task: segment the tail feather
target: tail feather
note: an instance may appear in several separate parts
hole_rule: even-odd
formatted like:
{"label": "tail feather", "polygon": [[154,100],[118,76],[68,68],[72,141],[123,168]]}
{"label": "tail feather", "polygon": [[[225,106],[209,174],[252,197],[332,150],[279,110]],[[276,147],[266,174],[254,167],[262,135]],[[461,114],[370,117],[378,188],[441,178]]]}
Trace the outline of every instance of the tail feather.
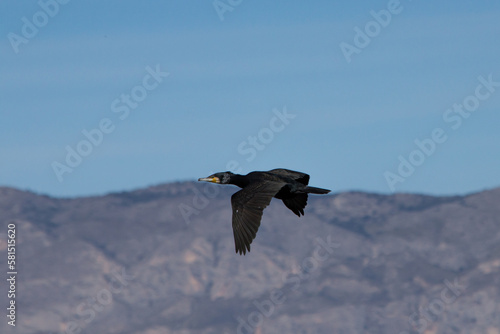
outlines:
{"label": "tail feather", "polygon": [[305,186],[305,191],[306,193],[321,194],[328,194],[331,190],[320,188],[307,186],[306,188]]}

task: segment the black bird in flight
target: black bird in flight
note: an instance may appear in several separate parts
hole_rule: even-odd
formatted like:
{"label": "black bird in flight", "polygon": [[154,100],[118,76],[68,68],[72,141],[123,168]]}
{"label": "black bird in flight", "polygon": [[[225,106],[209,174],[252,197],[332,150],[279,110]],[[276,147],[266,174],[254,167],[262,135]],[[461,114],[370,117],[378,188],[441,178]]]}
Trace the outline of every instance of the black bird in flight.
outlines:
{"label": "black bird in flight", "polygon": [[266,172],[260,171],[252,172],[246,175],[241,175],[230,172],[220,172],[198,180],[221,184],[232,184],[238,186],[243,189],[232,195],[231,200],[233,213],[232,218],[232,224],[235,243],[235,250],[241,254],[246,254],[246,251],[250,252],[250,245],[255,237],[261,221],[263,210],[270,204],[272,197],[283,200],[284,205],[298,216],[304,215],[304,209],[307,204],[308,193],[317,194],[328,194],[330,190],[308,186],[310,176],[307,174],[286,169],[274,169]]}

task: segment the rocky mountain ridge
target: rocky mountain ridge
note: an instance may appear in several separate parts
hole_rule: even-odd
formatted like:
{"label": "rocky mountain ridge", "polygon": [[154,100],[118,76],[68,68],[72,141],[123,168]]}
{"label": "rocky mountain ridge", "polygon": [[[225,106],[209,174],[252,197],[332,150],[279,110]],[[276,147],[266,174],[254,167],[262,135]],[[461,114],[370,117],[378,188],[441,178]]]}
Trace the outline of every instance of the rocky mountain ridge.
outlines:
{"label": "rocky mountain ridge", "polygon": [[[376,333],[477,333],[500,334],[500,275],[500,188],[465,196],[443,197],[403,194],[385,195],[351,192],[309,198],[304,217],[298,218],[276,199],[266,210],[251,252],[245,256],[235,255],[231,221],[230,196],[237,188],[190,182],[179,182],[126,192],[91,197],[61,199],[8,188],[0,188],[0,250],[6,260],[7,224],[16,225],[18,274],[17,325],[13,328],[4,321],[0,324],[0,333],[147,333]],[[7,294],[2,292],[2,305],[8,305]]]}

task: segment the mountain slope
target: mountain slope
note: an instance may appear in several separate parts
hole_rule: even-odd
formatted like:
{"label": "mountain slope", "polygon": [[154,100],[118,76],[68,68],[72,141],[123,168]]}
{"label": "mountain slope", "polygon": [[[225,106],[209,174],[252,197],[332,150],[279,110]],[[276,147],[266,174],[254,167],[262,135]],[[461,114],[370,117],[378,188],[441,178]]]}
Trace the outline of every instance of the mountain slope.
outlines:
{"label": "mountain slope", "polygon": [[[355,192],[310,198],[304,217],[298,218],[276,199],[266,210],[251,252],[245,256],[235,255],[231,221],[230,196],[237,188],[187,182],[182,182],[96,197],[58,199],[9,188],[0,188],[1,244],[2,258],[6,259],[7,223],[16,223],[18,274],[17,312],[18,320],[15,330],[4,321],[0,325],[0,332],[9,333],[313,333],[500,333],[500,292],[500,188],[462,197],[438,197],[398,194],[388,196]],[[7,306],[7,294],[2,292],[0,300]]]}

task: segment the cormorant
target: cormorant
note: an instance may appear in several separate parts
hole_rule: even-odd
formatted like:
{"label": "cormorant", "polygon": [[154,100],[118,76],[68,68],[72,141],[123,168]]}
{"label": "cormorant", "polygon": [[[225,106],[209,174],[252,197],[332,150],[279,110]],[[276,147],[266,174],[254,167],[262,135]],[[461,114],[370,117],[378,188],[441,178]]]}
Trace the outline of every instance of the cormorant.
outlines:
{"label": "cormorant", "polygon": [[310,176],[307,174],[286,169],[274,169],[269,171],[256,171],[243,175],[235,174],[229,171],[225,172],[216,173],[205,178],[198,179],[198,181],[205,181],[220,184],[232,184],[238,186],[243,189],[232,195],[231,200],[233,213],[232,218],[232,224],[235,243],[235,252],[245,255],[247,250],[250,252],[250,245],[255,237],[261,221],[263,210],[270,204],[272,197],[283,200],[284,205],[298,216],[304,215],[304,209],[307,204],[308,193],[319,194],[327,194],[331,190],[307,186]]}

